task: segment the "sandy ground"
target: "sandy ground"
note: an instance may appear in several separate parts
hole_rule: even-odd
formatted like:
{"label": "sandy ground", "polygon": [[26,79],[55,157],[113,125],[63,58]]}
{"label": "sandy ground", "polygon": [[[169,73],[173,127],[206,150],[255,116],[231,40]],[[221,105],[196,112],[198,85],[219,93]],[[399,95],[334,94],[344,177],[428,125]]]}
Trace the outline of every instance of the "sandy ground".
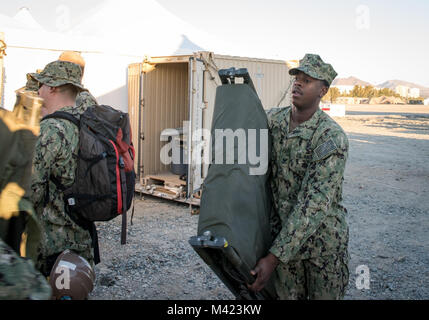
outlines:
{"label": "sandy ground", "polygon": [[[429,115],[429,106],[385,106],[373,107],[352,106],[347,108],[346,117],[335,119],[348,134],[350,145],[350,154],[345,174],[344,195],[344,203],[349,212],[348,219],[350,230],[350,247],[351,261],[349,267],[351,275],[346,299],[429,299]],[[370,283],[369,289],[357,290],[356,285],[357,276],[356,269],[360,264],[369,267]]]}
{"label": "sandy ground", "polygon": [[[334,119],[345,129],[350,141],[349,158],[346,169],[344,187],[344,204],[348,210],[348,220],[350,231],[349,251],[351,256],[349,267],[350,279],[345,299],[429,299],[429,107],[425,106],[347,106],[346,117]],[[232,295],[195,253],[187,242],[190,236],[196,235],[198,216],[191,216],[189,206],[148,196],[142,197],[137,196],[133,226],[129,225],[127,246],[120,246],[120,219],[98,225],[102,262],[96,266],[97,282],[90,299],[234,299]],[[363,268],[364,274],[356,273]]]}

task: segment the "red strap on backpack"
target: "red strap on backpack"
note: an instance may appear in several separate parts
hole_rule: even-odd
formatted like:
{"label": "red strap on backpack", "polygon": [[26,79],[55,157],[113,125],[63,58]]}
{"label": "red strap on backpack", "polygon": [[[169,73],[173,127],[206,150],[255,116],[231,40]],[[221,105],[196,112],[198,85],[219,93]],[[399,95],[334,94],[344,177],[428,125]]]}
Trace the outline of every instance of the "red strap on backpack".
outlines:
{"label": "red strap on backpack", "polygon": [[[121,128],[119,128],[116,138],[116,145],[118,146],[118,150],[119,154],[123,157],[125,165],[125,171],[128,172],[132,171],[134,168],[133,160],[135,157],[135,151],[133,146],[127,143],[123,140],[123,133]],[[131,155],[129,151],[129,150],[131,150]]]}

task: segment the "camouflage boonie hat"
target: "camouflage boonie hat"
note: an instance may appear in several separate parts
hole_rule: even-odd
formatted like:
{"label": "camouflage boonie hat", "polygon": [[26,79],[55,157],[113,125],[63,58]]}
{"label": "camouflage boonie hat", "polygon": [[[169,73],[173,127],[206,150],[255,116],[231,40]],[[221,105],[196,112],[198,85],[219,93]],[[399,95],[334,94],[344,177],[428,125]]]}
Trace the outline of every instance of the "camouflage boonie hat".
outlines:
{"label": "camouflage boonie hat", "polygon": [[66,61],[60,61],[56,60],[46,65],[44,69],[39,73],[31,73],[30,75],[39,82],[52,87],[56,87],[67,84],[71,84],[82,90],[86,90],[81,83],[82,74],[82,70],[80,66],[74,63]]}
{"label": "camouflage boonie hat", "polygon": [[39,82],[32,77],[30,73],[27,73],[26,78],[27,76],[27,81],[25,86],[25,90],[32,91],[38,91],[39,87]]}
{"label": "camouflage boonie hat", "polygon": [[290,75],[296,75],[300,71],[316,79],[325,80],[331,85],[332,82],[337,75],[336,71],[333,68],[330,64],[323,62],[319,55],[313,54],[305,54],[304,58],[299,61],[299,66],[296,68],[290,69],[289,72]]}

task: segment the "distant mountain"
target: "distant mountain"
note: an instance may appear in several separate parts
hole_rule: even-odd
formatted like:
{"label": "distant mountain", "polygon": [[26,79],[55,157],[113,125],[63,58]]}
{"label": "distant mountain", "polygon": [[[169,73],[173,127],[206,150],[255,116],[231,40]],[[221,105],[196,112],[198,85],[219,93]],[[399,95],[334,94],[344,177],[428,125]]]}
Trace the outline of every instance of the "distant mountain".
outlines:
{"label": "distant mountain", "polygon": [[335,79],[332,83],[333,86],[341,86],[339,85],[346,86],[353,86],[357,85],[364,86],[368,86],[372,85],[372,84],[352,76],[351,76],[347,78],[339,78]]}
{"label": "distant mountain", "polygon": [[413,83],[401,80],[389,80],[377,85],[377,87],[384,88],[388,88],[394,90],[396,86],[401,85],[406,86],[412,88],[416,88],[420,89],[420,96],[424,98],[428,98],[429,96],[429,88]]}
{"label": "distant mountain", "polygon": [[427,89],[426,87],[413,83],[405,81],[399,80],[389,80],[377,85],[377,87],[393,89],[397,86],[400,85],[406,86],[412,88]]}

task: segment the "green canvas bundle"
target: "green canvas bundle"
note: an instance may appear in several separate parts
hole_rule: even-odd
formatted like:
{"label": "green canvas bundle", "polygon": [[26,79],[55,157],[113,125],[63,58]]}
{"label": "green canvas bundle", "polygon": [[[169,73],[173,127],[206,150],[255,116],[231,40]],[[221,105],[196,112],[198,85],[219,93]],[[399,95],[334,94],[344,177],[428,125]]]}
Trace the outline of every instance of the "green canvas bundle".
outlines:
{"label": "green canvas bundle", "polygon": [[[197,251],[204,260],[210,266],[233,293],[240,298],[257,299],[259,297],[245,292],[240,295],[240,291],[245,291],[245,285],[243,281],[243,273],[247,273],[255,266],[257,261],[267,254],[272,242],[272,237],[270,224],[271,204],[271,196],[268,178],[270,171],[268,167],[271,143],[269,138],[267,117],[260,100],[252,84],[242,84],[228,83],[217,87],[211,134],[211,163],[203,185],[198,226],[198,236],[210,234],[212,238],[225,238],[222,250],[216,250],[208,247],[204,248],[209,241],[204,244],[201,237],[194,237],[194,244],[200,244]],[[256,151],[257,156],[261,155],[265,156],[265,160],[255,164],[254,158],[248,156]],[[227,142],[228,138],[224,137],[227,132],[235,134],[233,148]],[[240,270],[232,270],[234,263],[225,262],[225,255],[230,256],[229,260],[241,260],[234,265]],[[267,285],[268,294],[263,298],[274,297],[272,284]],[[225,163],[228,156],[233,159],[233,163]],[[245,278],[253,280],[253,276],[244,274]],[[259,174],[250,174],[258,168]],[[219,164],[219,160],[222,153],[223,161]],[[237,272],[242,274],[241,280]],[[266,163],[263,169],[262,162]]]}

